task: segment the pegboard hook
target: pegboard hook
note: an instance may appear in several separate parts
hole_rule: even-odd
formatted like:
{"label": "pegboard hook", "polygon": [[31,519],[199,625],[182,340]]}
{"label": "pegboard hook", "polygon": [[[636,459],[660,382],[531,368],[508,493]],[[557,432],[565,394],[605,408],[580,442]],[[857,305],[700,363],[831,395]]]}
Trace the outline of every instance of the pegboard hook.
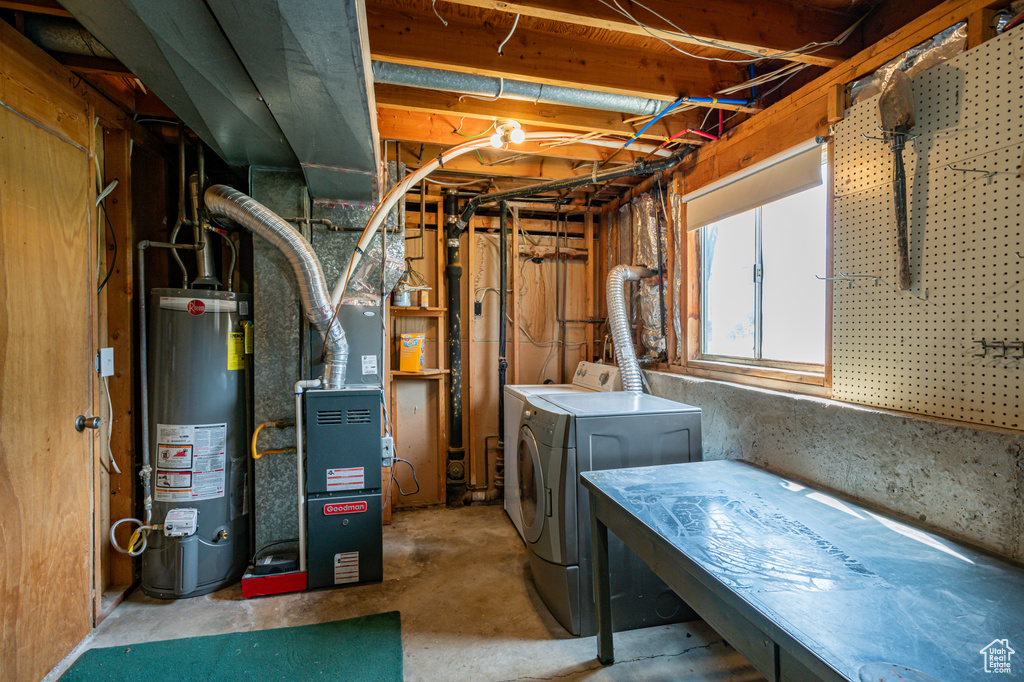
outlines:
{"label": "pegboard hook", "polygon": [[992,171],[981,169],[958,168],[953,166],[953,164],[947,164],[946,167],[949,170],[954,172],[973,173],[983,174],[984,178],[989,179],[997,175],[1019,175],[1019,172],[1015,171]]}
{"label": "pegboard hook", "polygon": [[891,143],[897,136],[901,137],[903,142],[909,142],[917,139],[920,135],[909,135],[896,131],[885,130],[879,126],[875,126],[877,130],[883,133],[887,137],[878,137],[870,136],[865,133],[862,133],[862,137],[866,139]]}
{"label": "pegboard hook", "polygon": [[982,354],[973,354],[973,357],[983,358],[987,357],[988,345],[984,338],[979,341],[973,341],[973,343],[981,344],[982,350]]}

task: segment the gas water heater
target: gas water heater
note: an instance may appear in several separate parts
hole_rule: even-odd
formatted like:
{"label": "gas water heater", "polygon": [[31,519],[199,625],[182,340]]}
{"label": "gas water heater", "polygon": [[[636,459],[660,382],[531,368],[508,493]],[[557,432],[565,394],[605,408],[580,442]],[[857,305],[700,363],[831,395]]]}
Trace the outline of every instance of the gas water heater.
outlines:
{"label": "gas water heater", "polygon": [[142,556],[142,590],[147,594],[165,599],[202,595],[239,580],[250,557],[246,417],[246,332],[252,321],[252,297],[246,294],[200,289],[154,289],[150,294],[150,315],[148,364],[150,380],[148,452],[152,469],[152,522],[163,529],[149,533],[148,546]]}

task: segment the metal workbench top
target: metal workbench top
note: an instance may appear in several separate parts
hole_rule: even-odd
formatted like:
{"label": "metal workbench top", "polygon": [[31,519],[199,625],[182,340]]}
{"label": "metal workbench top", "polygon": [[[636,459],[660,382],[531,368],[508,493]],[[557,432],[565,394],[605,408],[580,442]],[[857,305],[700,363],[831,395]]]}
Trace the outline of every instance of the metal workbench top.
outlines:
{"label": "metal workbench top", "polygon": [[[794,657],[817,676],[855,680],[965,680],[1024,679],[1024,568],[973,548],[896,521],[880,513],[738,461],[717,461],[582,473],[583,484],[591,492],[593,512],[679,592],[685,581],[664,573],[685,571],[695,601],[699,591],[708,595],[703,607],[690,603],[710,623],[727,625],[738,615],[777,645],[775,655],[758,662],[759,652],[742,650],[770,678],[779,672],[779,658]],[[994,674],[985,671],[1008,666],[1010,673]],[[606,641],[610,660],[611,634]]]}

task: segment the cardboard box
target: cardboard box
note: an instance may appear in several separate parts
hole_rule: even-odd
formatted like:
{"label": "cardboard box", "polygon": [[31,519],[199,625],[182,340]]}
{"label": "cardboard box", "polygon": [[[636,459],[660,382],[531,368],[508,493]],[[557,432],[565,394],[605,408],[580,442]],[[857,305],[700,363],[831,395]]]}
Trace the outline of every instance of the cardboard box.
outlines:
{"label": "cardboard box", "polygon": [[423,290],[417,291],[418,301],[418,305],[424,308],[429,307],[429,291]]}
{"label": "cardboard box", "polygon": [[405,372],[418,372],[423,370],[424,366],[424,350],[425,334],[406,333],[401,335],[399,353],[399,370]]}

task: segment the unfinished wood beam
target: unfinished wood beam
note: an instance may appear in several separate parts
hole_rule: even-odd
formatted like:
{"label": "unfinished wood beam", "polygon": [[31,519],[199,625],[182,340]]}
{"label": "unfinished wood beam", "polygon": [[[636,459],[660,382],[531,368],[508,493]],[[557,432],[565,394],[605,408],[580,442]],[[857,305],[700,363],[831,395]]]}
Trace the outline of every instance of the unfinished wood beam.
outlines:
{"label": "unfinished wood beam", "polygon": [[993,25],[997,10],[986,8],[973,12],[967,19],[967,49],[973,49],[996,35],[996,31]]}
{"label": "unfinished wood beam", "polygon": [[[457,94],[376,83],[374,88],[377,107],[408,111],[443,114],[490,122],[498,118],[512,118],[524,125],[536,125],[565,130],[627,136],[634,134],[642,125],[642,121],[634,125],[627,122],[631,115],[582,108],[505,99],[491,102],[467,98],[461,100]],[[657,122],[638,138],[659,142],[685,128],[694,127],[701,121],[694,112],[684,112],[677,115],[671,115]]]}
{"label": "unfinished wood beam", "polygon": [[616,45],[551,34],[524,27],[518,27],[499,55],[497,49],[509,33],[513,22],[473,22],[452,18],[446,27],[431,14],[412,13],[376,2],[366,4],[371,57],[378,60],[556,85],[670,101],[682,94],[706,97],[723,87],[745,81],[744,71],[738,65],[697,60],[678,54],[654,54],[639,47]]}
{"label": "unfinished wood beam", "polygon": [[833,86],[847,84],[878,69],[889,60],[981,10],[997,8],[1006,4],[1005,0],[947,0],[900,29],[792,93],[764,111],[741,123],[727,133],[719,141],[706,145],[679,166],[684,177],[685,191],[690,192],[708,183],[740,170],[794,146],[816,135],[826,135],[828,128],[828,93]]}
{"label": "unfinished wood beam", "polygon": [[0,9],[11,10],[69,18],[73,16],[55,0],[0,0]]}
{"label": "unfinished wood beam", "polygon": [[[768,58],[789,52],[812,42],[829,43],[857,20],[855,16],[822,8],[773,0],[764,0],[754,3],[743,0],[719,0],[699,2],[681,2],[670,0],[645,0],[646,11],[631,3],[623,6],[637,19],[651,27],[658,36],[689,49],[695,46],[707,47],[710,42],[729,48],[755,52]],[[651,33],[612,8],[596,2],[581,2],[577,0],[448,0],[453,3],[651,38]],[[824,66],[834,66],[843,60],[843,47],[829,46],[811,54],[782,56],[786,60]],[[672,24],[684,29],[687,33],[680,33]]]}
{"label": "unfinished wood beam", "polygon": [[831,124],[841,121],[845,116],[845,110],[847,107],[847,92],[845,84],[836,83],[830,88],[827,97],[827,121]]}
{"label": "unfinished wood beam", "polygon": [[587,249],[583,249],[564,247],[558,249],[554,246],[530,245],[519,245],[519,255],[525,257],[533,259],[566,260],[587,261],[589,253]]}
{"label": "unfinished wood beam", "polygon": [[[117,179],[118,183],[102,204],[113,235],[104,230],[109,258],[116,256],[106,288],[106,303],[108,334],[107,343],[115,350],[115,375],[108,380],[109,396],[114,411],[109,421],[111,451],[121,473],[112,470],[107,474],[110,488],[109,507],[111,520],[131,517],[135,511],[134,440],[134,379],[131,360],[135,355],[133,334],[135,301],[133,249],[124,247],[135,243],[132,217],[131,136],[126,130],[105,130],[104,135],[103,176],[106,183]],[[130,586],[134,580],[132,558],[116,552],[104,552],[109,562],[109,586]],[[107,499],[97,502],[105,505]]]}
{"label": "unfinished wood beam", "polygon": [[[454,132],[460,125],[459,117],[397,110],[378,107],[378,130],[381,139],[450,146],[467,142],[468,138]],[[495,158],[490,150],[482,150],[482,154],[493,156],[485,157],[496,161],[511,154],[523,154],[533,156],[546,156],[581,161],[602,163],[615,155],[611,165],[629,164],[645,156],[654,147],[635,142],[629,149],[616,154],[621,144],[608,142],[608,146],[596,146],[592,144],[577,144],[546,147],[544,143],[528,142],[510,146]],[[478,124],[469,129],[473,135],[483,130],[485,126]]]}
{"label": "unfinished wood beam", "polygon": [[[490,178],[499,179],[508,178],[519,179],[535,182],[573,177],[580,174],[573,171],[571,161],[557,158],[539,156],[529,157],[512,163],[495,166],[485,166],[475,154],[467,154],[444,162],[444,168],[431,174],[431,180],[446,174],[450,179]],[[402,160],[411,171],[419,168],[422,164],[415,151],[411,149],[412,145],[402,145]],[[435,158],[441,148],[428,146],[423,157],[424,161]]]}

